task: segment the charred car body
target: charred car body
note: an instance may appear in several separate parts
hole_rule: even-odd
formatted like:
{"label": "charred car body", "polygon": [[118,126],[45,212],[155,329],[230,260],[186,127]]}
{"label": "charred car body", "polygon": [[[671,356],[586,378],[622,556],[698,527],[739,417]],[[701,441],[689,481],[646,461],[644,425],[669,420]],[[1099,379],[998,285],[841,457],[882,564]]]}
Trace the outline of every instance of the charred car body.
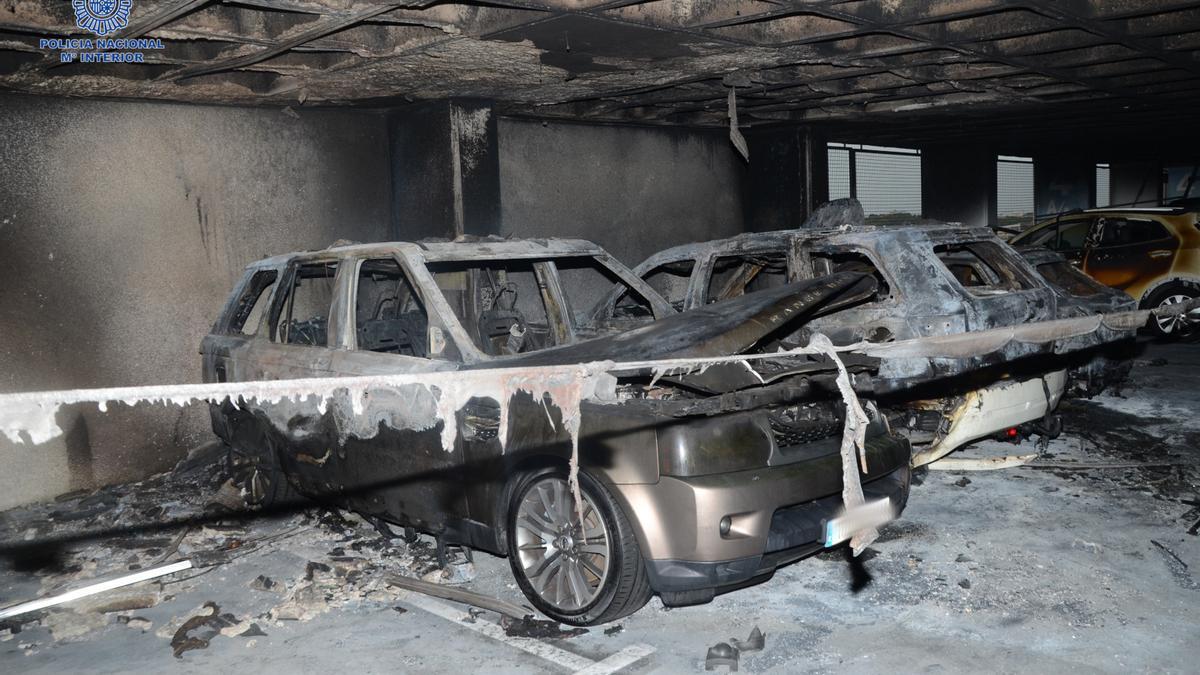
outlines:
{"label": "charred car body", "polygon": [[[988,229],[937,223],[924,223],[904,226],[817,228],[746,234],[723,240],[681,246],[655,254],[634,270],[677,309],[693,308],[824,274],[851,271],[871,275],[877,282],[877,292],[863,303],[809,320],[788,341],[804,344],[815,331],[825,334],[837,344],[874,343],[949,335],[1062,318],[1059,305],[1079,307],[1078,303],[1066,301],[1019,255]],[[1027,346],[1000,354],[968,354],[962,358],[924,361],[917,370],[891,368],[885,361],[875,382],[880,395],[906,390],[895,402],[895,427],[906,430],[913,442],[930,444],[913,458],[915,465],[931,461],[969,441],[1032,423],[1052,434],[1047,418],[1068,386],[1067,365],[1032,364],[1023,357],[1051,354],[1058,348]],[[1102,330],[1093,335],[1080,336],[1072,351],[1107,342],[1114,336]],[[620,303],[613,303],[611,313],[620,315]]]}
{"label": "charred car body", "polygon": [[[836,363],[806,356],[763,376],[742,362],[693,376],[631,371],[620,377],[607,400],[583,402],[578,410],[580,512],[569,495],[568,460],[572,451],[567,414],[547,395],[516,395],[505,405],[481,395],[457,412],[453,447],[444,446],[444,423],[429,424],[437,400],[427,389],[380,389],[358,401],[261,403],[226,402],[212,409],[214,431],[231,446],[232,463],[252,501],[268,501],[292,487],[309,496],[337,500],[372,517],[429,531],[441,539],[508,556],[518,584],[538,609],[560,621],[584,625],[609,621],[635,611],[656,591],[669,604],[704,602],[718,590],[768,575],[779,565],[822,549],[822,522],[839,511],[844,470],[839,455],[844,407],[834,385]],[[276,257],[252,264],[202,347],[205,381],[239,381],[388,373],[527,368],[608,360],[720,356],[754,349],[776,329],[870,297],[876,284],[863,274],[847,273],[812,279],[679,314],[629,270],[590,243],[561,240],[487,242],[359,245]],[[859,475],[867,498],[890,499],[898,512],[907,500],[909,445],[873,412],[865,443],[868,471]],[[871,390],[864,366],[855,367],[858,388]]]}
{"label": "charred car body", "polygon": [[[1125,292],[1103,285],[1084,274],[1059,253],[1041,246],[1023,246],[1016,249],[1046,281],[1057,295],[1057,314],[1059,318],[1066,318],[1116,312],[1126,312],[1136,309],[1138,303]],[[1072,365],[1069,371],[1069,394],[1091,397],[1125,380],[1132,366],[1134,343],[1131,338],[1072,355],[1066,361]]]}

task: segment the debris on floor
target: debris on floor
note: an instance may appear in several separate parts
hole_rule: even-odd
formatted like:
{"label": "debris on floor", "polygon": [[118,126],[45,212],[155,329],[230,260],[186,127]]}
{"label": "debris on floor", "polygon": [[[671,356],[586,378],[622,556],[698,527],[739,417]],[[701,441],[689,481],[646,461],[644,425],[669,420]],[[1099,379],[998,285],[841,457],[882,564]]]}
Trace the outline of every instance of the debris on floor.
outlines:
{"label": "debris on floor", "polygon": [[49,630],[54,639],[61,642],[79,641],[92,632],[106,627],[109,623],[109,618],[104,614],[89,612],[78,612],[69,609],[49,612],[42,622]]}
{"label": "debris on floor", "polygon": [[393,574],[387,576],[386,582],[390,585],[421,593],[470,605],[483,609],[491,610],[509,618],[520,621],[533,614],[533,610],[495,598],[459,588],[444,586],[424,580],[413,579],[400,575]]}
{"label": "debris on floor", "polygon": [[579,636],[588,633],[588,629],[575,627],[563,629],[557,621],[536,619],[531,616],[515,619],[508,616],[502,616],[500,623],[508,637],[520,637],[542,639],[566,639]]}
{"label": "debris on floor", "polygon": [[[54,608],[35,607],[27,613],[0,621],[0,629],[10,638],[27,626],[46,626],[55,642],[80,641],[110,625],[123,625],[168,641],[174,654],[205,648],[215,636],[265,637],[265,626],[282,622],[307,622],[330,611],[367,602],[395,607],[398,592],[384,578],[395,574],[429,586],[464,582],[474,576],[474,566],[462,558],[446,569],[440,567],[432,537],[397,538],[358,515],[312,504],[291,512],[264,515],[246,510],[224,479],[218,449],[202,448],[173,471],[140,482],[71,495],[0,514],[0,563],[39,582],[23,594],[48,600],[73,590],[69,603]],[[239,585],[248,592],[210,600],[199,608],[157,621],[135,615],[203,587],[204,575],[218,569],[224,574],[246,573]],[[307,555],[288,572],[260,566],[264,559],[275,554],[286,557],[300,550]],[[245,620],[216,609],[231,601],[258,608]],[[113,581],[142,576],[137,586],[113,585]],[[534,612],[512,604],[507,610],[523,618]],[[78,591],[110,584],[97,594]],[[436,584],[412,579],[418,575],[441,582]],[[459,599],[471,592],[456,588]],[[171,569],[170,577],[156,573]]]}
{"label": "debris on floor", "polygon": [[1038,453],[1026,453],[1028,454],[999,456],[982,458],[972,458],[956,456],[944,457],[927,465],[930,470],[955,471],[984,471],[1004,469],[1027,465],[1038,458]]}
{"label": "debris on floor", "polygon": [[[282,513],[235,511],[212,502],[224,482],[216,457],[136,484],[107,487],[0,513],[0,605],[51,596],[123,575],[186,559],[207,565],[0,621],[0,672],[77,670],[93,654],[118,650],[146,660],[146,669],[166,669],[179,658],[195,666],[225,669],[255,648],[255,659],[302,655],[306,665],[328,670],[342,649],[378,649],[405,671],[444,672],[445,656],[431,657],[423,647],[435,630],[460,631],[466,650],[492,639],[495,649],[513,651],[514,669],[537,671],[540,660],[498,640],[539,640],[537,647],[605,658],[641,639],[659,649],[647,671],[701,670],[696,634],[724,641],[705,654],[705,668],[764,672],[906,669],[892,661],[866,662],[854,654],[864,613],[890,616],[909,611],[915,619],[903,632],[938,642],[950,630],[968,630],[998,644],[1005,654],[1036,654],[1029,641],[1044,635],[1069,643],[1074,635],[1130,653],[1150,634],[1171,636],[1164,658],[1146,666],[1164,670],[1185,651],[1196,624],[1185,612],[1200,592],[1197,552],[1200,429],[1180,403],[1154,389],[1162,369],[1129,385],[1129,398],[1068,401],[1064,432],[1037,461],[1012,471],[962,474],[920,470],[910,512],[881,531],[880,543],[861,562],[874,581],[857,591],[841,550],[819,554],[804,569],[785,567],[766,583],[691,609],[648,608],[592,632],[540,620],[511,581],[507,560],[477,553],[473,562],[437,547],[433,537],[403,534],[351,513],[310,504]],[[965,645],[933,654],[915,665],[962,670]],[[443,598],[449,619],[423,609],[417,593]],[[1012,446],[980,443],[977,456],[1004,454]],[[1141,597],[1169,610],[1152,614],[1135,609]],[[386,640],[363,637],[364,621],[381,627]],[[1103,670],[1107,666],[1077,650],[1074,662]],[[455,567],[443,575],[438,557],[448,558]]]}
{"label": "debris on floor", "polygon": [[1190,590],[1200,590],[1200,582],[1193,578],[1189,571],[1189,567],[1175,552],[1165,545],[1155,540],[1150,540],[1151,544],[1157,548],[1173,578],[1183,588]]}
{"label": "debris on floor", "polygon": [[738,671],[739,658],[739,650],[725,642],[720,642],[708,649],[705,661],[705,670],[710,671],[722,666],[726,666],[730,672],[734,672]]}
{"label": "debris on floor", "polygon": [[141,591],[127,592],[114,596],[108,594],[115,589],[120,589],[130,585],[180,572],[191,568],[191,562],[185,560],[105,580],[46,597],[7,607],[0,611],[0,618],[8,618],[50,607],[84,600],[78,611],[104,613],[133,609],[142,609],[153,606],[159,601],[156,593]]}
{"label": "debris on floor", "polygon": [[750,652],[763,650],[765,646],[765,635],[759,630],[758,626],[754,626],[748,638],[745,641],[732,638],[729,643],[740,652]]}
{"label": "debris on floor", "polygon": [[221,614],[220,607],[215,603],[211,601],[205,603],[204,608],[209,610],[209,614],[199,614],[188,619],[175,633],[170,643],[175,658],[181,658],[184,653],[190,650],[207,648],[211,639],[223,633],[223,629],[236,625],[239,621],[231,614]]}

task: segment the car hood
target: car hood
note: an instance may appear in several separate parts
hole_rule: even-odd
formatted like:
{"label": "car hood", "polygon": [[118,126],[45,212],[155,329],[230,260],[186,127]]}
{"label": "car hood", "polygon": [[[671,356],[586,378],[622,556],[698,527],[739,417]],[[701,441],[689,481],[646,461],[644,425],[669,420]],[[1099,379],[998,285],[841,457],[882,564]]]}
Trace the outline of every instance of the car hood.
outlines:
{"label": "car hood", "polygon": [[752,293],[670,316],[634,329],[573,344],[476,364],[472,367],[517,367],[555,365],[601,361],[631,361],[670,358],[695,358],[725,356],[745,352],[778,331],[781,336],[795,330],[799,322],[868,299],[876,290],[876,281],[872,277],[858,273],[839,273]]}

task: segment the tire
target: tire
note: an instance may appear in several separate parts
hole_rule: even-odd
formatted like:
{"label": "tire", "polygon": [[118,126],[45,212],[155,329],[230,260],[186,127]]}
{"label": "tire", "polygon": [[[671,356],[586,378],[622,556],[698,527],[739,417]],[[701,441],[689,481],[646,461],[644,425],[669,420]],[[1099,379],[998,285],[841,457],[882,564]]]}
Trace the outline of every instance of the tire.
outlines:
{"label": "tire", "polygon": [[[1152,309],[1200,297],[1200,286],[1193,283],[1177,281],[1164,284],[1146,297],[1142,304],[1143,308]],[[1179,316],[1162,319],[1152,318],[1149,324],[1151,332],[1156,336],[1160,338],[1176,339],[1190,332],[1193,328]]]}
{"label": "tire", "polygon": [[594,625],[614,621],[633,613],[646,604],[652,594],[640,549],[628,519],[607,489],[584,471],[579,471],[579,482],[584,504],[584,531],[591,532],[590,539],[581,539],[574,499],[569,489],[567,472],[559,467],[517,477],[507,508],[506,535],[509,562],[519,586],[531,603],[544,614],[559,622],[572,625]]}
{"label": "tire", "polygon": [[254,450],[248,451],[238,449],[231,445],[228,448],[227,471],[235,486],[241,489],[244,501],[249,508],[270,508],[299,503],[305,499],[290,485],[274,452]]}

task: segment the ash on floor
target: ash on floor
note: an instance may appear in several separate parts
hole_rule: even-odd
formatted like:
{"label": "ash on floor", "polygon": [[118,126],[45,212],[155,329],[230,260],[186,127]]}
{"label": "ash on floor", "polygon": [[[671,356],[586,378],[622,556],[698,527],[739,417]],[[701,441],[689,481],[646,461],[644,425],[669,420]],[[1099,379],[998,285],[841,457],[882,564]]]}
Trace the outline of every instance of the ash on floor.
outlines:
{"label": "ash on floor", "polygon": [[[66,584],[200,553],[226,561],[156,583],[146,583],[0,626],[0,670],[35,672],[242,668],[307,671],[342,669],[439,672],[564,672],[555,654],[599,660],[641,642],[655,651],[627,668],[631,672],[703,671],[708,648],[744,639],[756,625],[767,636],[763,650],[740,654],[740,672],[924,671],[976,672],[982,667],[1001,671],[1188,672],[1200,656],[1200,536],[1188,530],[1200,517],[1200,424],[1194,412],[1200,402],[1200,352],[1195,345],[1152,345],[1121,392],[1063,406],[1065,433],[1047,446],[1038,462],[1054,466],[967,473],[928,471],[914,490],[908,509],[861,558],[849,561],[842,550],[831,551],[781,569],[766,583],[719,596],[708,605],[668,610],[655,600],[619,628],[556,638],[506,637],[497,616],[446,602],[455,613],[435,615],[381,580],[389,571],[453,582],[514,603],[525,604],[505,560],[476,552],[473,568],[456,568],[452,579],[442,578],[428,540],[412,545],[383,535],[358,516],[318,509],[278,516],[245,518],[210,504],[222,484],[212,462],[196,458],[187,472],[7,512],[0,517],[0,537],[9,553],[0,581],[3,605],[53,592]],[[1012,445],[988,441],[962,451],[963,457],[1012,454]],[[185,535],[162,522],[192,522]],[[497,624],[495,633],[479,632],[478,621]]]}

